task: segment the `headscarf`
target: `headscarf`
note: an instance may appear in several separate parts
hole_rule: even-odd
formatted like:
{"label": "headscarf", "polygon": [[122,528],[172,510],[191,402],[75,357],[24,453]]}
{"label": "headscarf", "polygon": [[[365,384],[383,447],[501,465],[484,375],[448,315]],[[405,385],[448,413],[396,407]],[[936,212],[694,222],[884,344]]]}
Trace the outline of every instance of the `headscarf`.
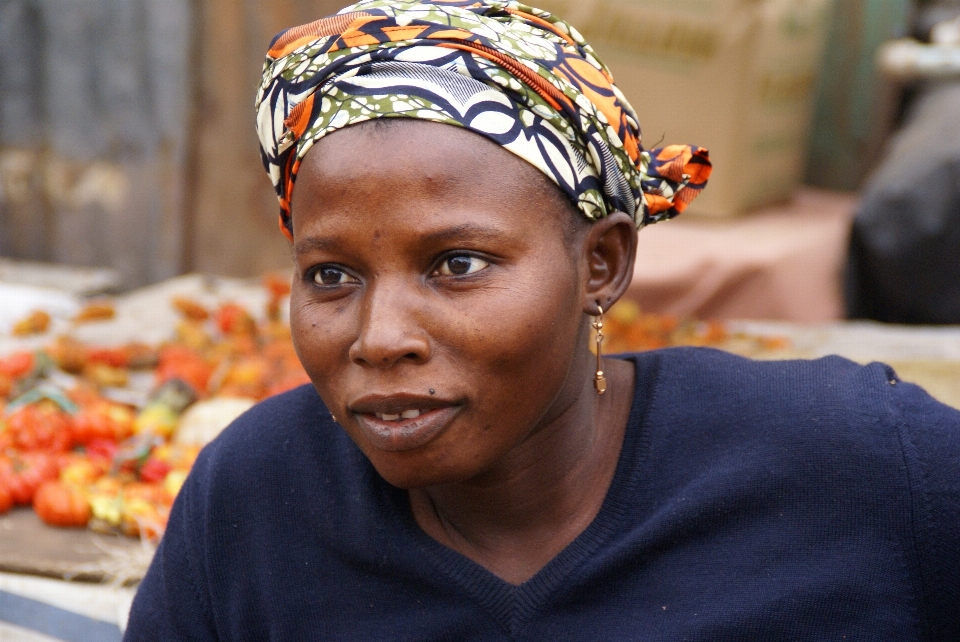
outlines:
{"label": "headscarf", "polygon": [[639,227],[680,214],[704,187],[712,169],[706,149],[678,145],[643,151],[637,116],[605,66],[575,28],[547,12],[509,0],[364,0],[341,10],[338,14],[281,32],[274,38],[266,58],[256,104],[262,160],[280,200],[280,229],[292,239],[291,198],[300,163],[317,139],[349,125],[384,117],[415,118],[463,127],[485,136],[538,168],[556,183],[587,219],[596,220],[618,210],[629,214]]}

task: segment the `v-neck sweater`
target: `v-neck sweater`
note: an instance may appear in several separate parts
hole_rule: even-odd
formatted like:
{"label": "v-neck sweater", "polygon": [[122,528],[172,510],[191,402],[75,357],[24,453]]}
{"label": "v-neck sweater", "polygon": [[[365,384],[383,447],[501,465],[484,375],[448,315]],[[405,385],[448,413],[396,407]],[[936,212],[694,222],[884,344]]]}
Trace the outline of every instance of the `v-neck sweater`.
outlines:
{"label": "v-neck sweater", "polygon": [[761,640],[960,640],[960,413],[937,402],[881,364],[861,366],[837,357],[808,361],[752,361],[714,350],[679,348],[624,356],[636,364],[636,390],[614,479],[596,518],[576,539],[527,582],[515,587],[425,534],[414,521],[406,492],[387,484],[330,415],[312,387],[306,386],[257,404],[203,450],[175,504],[166,533],[133,604],[126,640]]}

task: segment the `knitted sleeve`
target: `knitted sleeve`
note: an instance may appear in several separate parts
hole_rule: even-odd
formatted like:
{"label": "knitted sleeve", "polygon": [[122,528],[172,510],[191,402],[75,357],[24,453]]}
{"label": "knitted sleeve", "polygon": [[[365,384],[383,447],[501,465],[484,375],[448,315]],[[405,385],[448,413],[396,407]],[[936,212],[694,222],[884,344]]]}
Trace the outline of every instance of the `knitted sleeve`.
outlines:
{"label": "knitted sleeve", "polygon": [[935,401],[920,388],[911,384],[897,382],[891,385],[891,394],[900,415],[901,442],[910,480],[910,495],[919,579],[922,589],[921,599],[932,640],[960,640],[960,526],[960,412]]}
{"label": "knitted sleeve", "polygon": [[200,534],[203,523],[204,508],[198,505],[198,500],[202,501],[203,493],[198,491],[197,475],[192,475],[181,491],[174,505],[167,528],[149,569],[136,594],[123,640],[142,642],[148,641],[167,642],[179,641],[207,642],[218,640],[209,600]]}

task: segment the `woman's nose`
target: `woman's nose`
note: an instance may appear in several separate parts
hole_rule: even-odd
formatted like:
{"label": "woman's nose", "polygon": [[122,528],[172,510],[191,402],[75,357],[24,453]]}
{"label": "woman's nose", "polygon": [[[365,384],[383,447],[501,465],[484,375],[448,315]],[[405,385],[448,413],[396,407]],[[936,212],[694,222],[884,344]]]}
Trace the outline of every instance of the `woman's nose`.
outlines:
{"label": "woman's nose", "polygon": [[361,305],[360,331],[349,352],[351,361],[358,364],[380,368],[388,368],[399,362],[424,363],[430,358],[430,341],[427,333],[420,323],[422,306],[417,306],[415,293],[395,285],[379,284],[368,290]]}

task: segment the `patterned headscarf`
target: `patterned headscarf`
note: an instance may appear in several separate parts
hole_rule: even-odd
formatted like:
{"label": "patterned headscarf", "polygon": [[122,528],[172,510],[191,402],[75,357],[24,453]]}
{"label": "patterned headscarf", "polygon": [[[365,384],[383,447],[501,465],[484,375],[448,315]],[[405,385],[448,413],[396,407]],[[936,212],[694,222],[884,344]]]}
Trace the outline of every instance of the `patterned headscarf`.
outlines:
{"label": "patterned headscarf", "polygon": [[280,200],[280,229],[291,238],[291,197],[300,163],[317,139],[349,125],[381,117],[406,117],[457,125],[481,134],[537,167],[557,184],[588,219],[596,220],[618,210],[632,216],[639,227],[672,217],[681,212],[705,186],[711,167],[706,149],[676,145],[644,152],[636,114],[614,83],[610,73],[575,28],[551,14],[510,0],[364,0],[341,10],[338,14],[278,34],[267,55],[256,103],[262,159]]}

